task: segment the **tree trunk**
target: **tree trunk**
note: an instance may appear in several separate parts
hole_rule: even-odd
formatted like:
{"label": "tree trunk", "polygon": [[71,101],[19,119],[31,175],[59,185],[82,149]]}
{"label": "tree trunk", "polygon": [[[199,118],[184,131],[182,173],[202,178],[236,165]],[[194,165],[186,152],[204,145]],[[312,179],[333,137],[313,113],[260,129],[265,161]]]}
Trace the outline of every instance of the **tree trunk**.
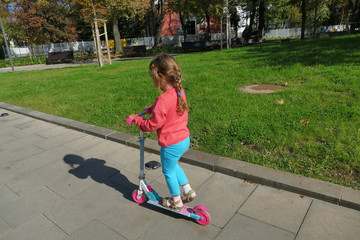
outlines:
{"label": "tree trunk", "polygon": [[121,38],[118,25],[118,21],[115,17],[113,20],[113,32],[114,36],[115,52],[116,54],[123,53],[123,50],[121,42]]}
{"label": "tree trunk", "polygon": [[261,40],[263,36],[263,32],[265,24],[265,13],[266,9],[265,4],[265,0],[261,0],[260,2],[259,11],[259,18],[258,35],[258,39]]}
{"label": "tree trunk", "polygon": [[155,28],[156,35],[155,36],[155,46],[157,47],[161,47],[162,45],[162,28],[164,16],[164,2],[163,0],[159,0],[157,10],[154,1],[152,1],[152,7],[154,16]]}
{"label": "tree trunk", "polygon": [[179,12],[179,16],[182,28],[184,38],[184,42],[187,42],[187,35],[185,21],[184,16],[180,10]]}
{"label": "tree trunk", "polygon": [[301,40],[304,40],[305,38],[305,34],[306,18],[306,0],[302,0],[302,19],[301,34]]}
{"label": "tree trunk", "polygon": [[250,20],[249,27],[244,37],[246,42],[248,42],[252,35],[254,22],[255,22],[256,6],[256,0],[253,0],[252,3],[250,16]]}

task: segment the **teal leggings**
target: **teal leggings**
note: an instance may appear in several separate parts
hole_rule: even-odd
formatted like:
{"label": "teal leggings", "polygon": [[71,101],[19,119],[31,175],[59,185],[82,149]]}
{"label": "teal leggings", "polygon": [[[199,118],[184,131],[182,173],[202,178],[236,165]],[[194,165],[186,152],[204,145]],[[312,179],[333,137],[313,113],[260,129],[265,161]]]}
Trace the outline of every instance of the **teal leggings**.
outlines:
{"label": "teal leggings", "polygon": [[178,165],[178,161],[183,154],[189,149],[190,143],[190,137],[176,144],[165,147],[161,147],[160,156],[161,156],[162,172],[164,173],[165,179],[169,189],[172,196],[180,195],[180,190],[179,185],[183,186],[189,182],[182,168]]}

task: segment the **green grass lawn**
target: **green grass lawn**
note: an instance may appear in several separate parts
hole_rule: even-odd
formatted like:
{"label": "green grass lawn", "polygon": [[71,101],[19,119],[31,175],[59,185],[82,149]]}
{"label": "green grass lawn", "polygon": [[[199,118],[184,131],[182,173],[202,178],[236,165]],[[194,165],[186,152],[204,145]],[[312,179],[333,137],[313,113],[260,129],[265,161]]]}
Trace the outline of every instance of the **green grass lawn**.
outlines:
{"label": "green grass lawn", "polygon": [[[225,50],[181,55],[176,57],[183,71],[185,89],[190,108],[189,119],[189,126],[191,133],[192,148],[210,153],[242,160],[290,172],[320,179],[360,189],[360,34],[342,37],[275,43]],[[151,105],[158,94],[147,71],[150,60],[117,62],[99,69],[95,64],[65,69],[4,73],[0,73],[0,101],[137,135],[139,130],[134,126],[127,126],[125,121],[129,114],[142,111],[145,105]],[[260,95],[244,94],[237,89],[244,85],[261,83],[287,85],[286,89],[272,94]],[[302,124],[302,120],[310,122],[306,125]],[[151,138],[156,138],[155,134],[150,134]],[[278,103],[282,98],[283,104]]]}

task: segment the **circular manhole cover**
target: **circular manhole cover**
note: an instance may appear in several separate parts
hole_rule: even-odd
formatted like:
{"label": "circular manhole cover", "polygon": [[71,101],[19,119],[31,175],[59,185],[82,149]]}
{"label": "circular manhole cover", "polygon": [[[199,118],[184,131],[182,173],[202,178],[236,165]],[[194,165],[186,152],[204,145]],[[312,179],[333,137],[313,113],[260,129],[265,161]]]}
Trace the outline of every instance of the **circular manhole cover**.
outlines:
{"label": "circular manhole cover", "polygon": [[268,84],[255,84],[253,85],[248,85],[240,87],[239,90],[246,93],[257,94],[266,94],[275,92],[281,90],[285,89],[285,87],[284,86]]}

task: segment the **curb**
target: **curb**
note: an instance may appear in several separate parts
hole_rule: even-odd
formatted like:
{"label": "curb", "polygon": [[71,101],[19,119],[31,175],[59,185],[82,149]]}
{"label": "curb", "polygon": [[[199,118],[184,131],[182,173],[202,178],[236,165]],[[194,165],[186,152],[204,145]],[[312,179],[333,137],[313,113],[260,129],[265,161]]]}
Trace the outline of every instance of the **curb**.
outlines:
{"label": "curb", "polygon": [[[210,154],[192,149],[189,149],[182,157],[179,161],[231,176],[256,183],[287,191],[310,197],[342,206],[360,211],[360,191],[351,188],[311,178],[277,170],[242,161]],[[44,113],[0,102],[0,107],[7,110],[65,127],[132,147],[138,148],[140,144],[136,143],[139,137],[101,127]],[[148,139],[146,142],[145,151],[157,154],[161,152],[156,140]]]}

